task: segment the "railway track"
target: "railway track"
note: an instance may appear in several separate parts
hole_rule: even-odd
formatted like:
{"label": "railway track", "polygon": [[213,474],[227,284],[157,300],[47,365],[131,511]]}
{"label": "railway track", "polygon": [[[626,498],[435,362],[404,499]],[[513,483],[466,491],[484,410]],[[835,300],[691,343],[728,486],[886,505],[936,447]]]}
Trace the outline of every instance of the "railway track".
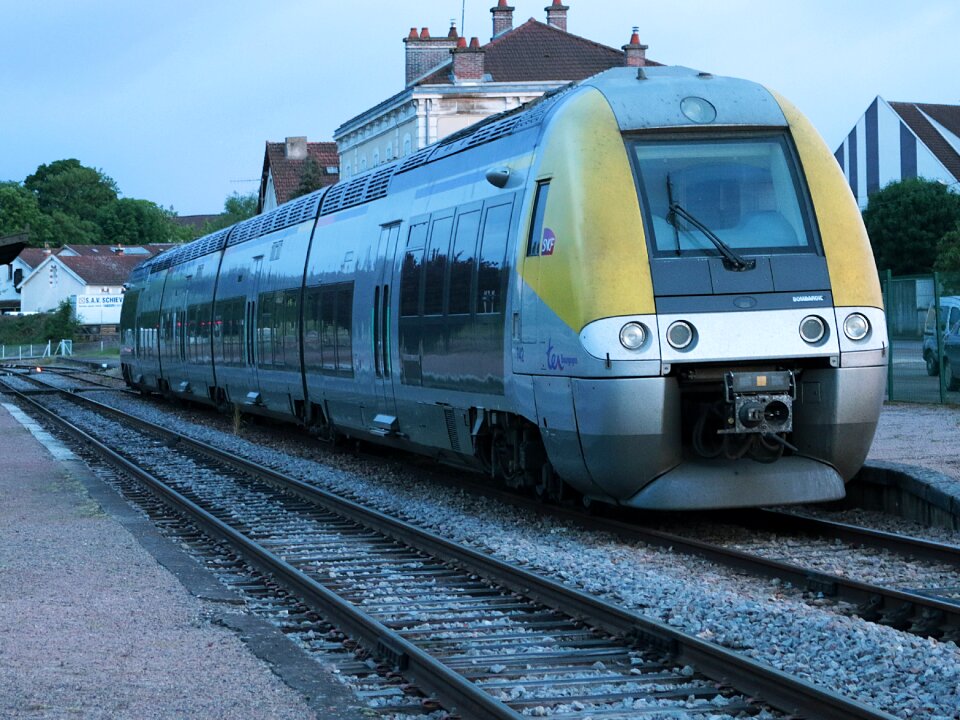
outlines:
{"label": "railway track", "polygon": [[591,718],[731,716],[766,713],[764,702],[787,713],[820,718],[874,718],[892,717],[817,688],[751,660],[555,582],[497,560],[320,489],[73,394],[70,401],[87,407],[70,411],[47,395],[33,398],[21,393],[20,398],[59,423],[71,416],[71,432],[139,481],[219,542],[228,543],[246,561],[288,589],[304,606],[323,616],[381,660],[463,717],[516,718],[525,714]]}

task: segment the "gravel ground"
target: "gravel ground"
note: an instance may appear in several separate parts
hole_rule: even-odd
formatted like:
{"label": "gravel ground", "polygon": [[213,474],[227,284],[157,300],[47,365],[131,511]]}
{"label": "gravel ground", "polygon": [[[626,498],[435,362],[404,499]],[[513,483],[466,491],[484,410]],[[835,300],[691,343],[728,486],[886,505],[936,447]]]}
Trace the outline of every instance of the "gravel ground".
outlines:
{"label": "gravel ground", "polygon": [[[569,583],[718,644],[740,650],[758,660],[904,718],[956,719],[960,700],[960,650],[955,644],[923,639],[816,607],[777,583],[741,577],[699,560],[639,545],[629,545],[602,534],[584,532],[550,520],[543,520],[452,488],[421,481],[415,466],[357,460],[341,455],[324,454],[324,464],[296,458],[278,450],[256,446],[232,435],[192,424],[182,412],[179,423],[184,431],[334,490],[356,493],[378,506],[451,537]],[[952,433],[958,417],[954,410],[893,407],[882,421],[876,448],[904,462],[906,447],[898,451],[892,445],[902,443],[914,450],[920,436],[929,448],[934,433]],[[171,423],[163,405],[109,394],[98,394],[101,399],[158,422]],[[913,428],[930,422],[917,437],[900,437],[896,425],[907,420]],[[290,441],[286,451],[306,444],[299,437]],[[954,473],[958,451],[952,450]]]}
{"label": "gravel ground", "polygon": [[317,717],[298,693],[288,688],[264,664],[252,656],[234,632],[210,624],[211,605],[194,598],[130,536],[100,510],[25,429],[0,406],[0,467],[0,497],[0,665],[0,718],[226,718],[300,719]]}
{"label": "gravel ground", "polygon": [[938,471],[960,480],[960,406],[942,406],[893,403],[884,405],[877,431],[868,459],[887,461],[919,466]]}

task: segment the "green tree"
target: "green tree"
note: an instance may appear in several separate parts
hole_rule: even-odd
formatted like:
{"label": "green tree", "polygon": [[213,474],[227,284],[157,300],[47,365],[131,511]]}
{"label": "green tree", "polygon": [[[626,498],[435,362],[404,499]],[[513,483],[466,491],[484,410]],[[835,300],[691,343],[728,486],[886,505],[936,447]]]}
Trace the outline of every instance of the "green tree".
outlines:
{"label": "green tree", "polygon": [[41,211],[35,195],[20,184],[15,182],[2,182],[0,186],[0,237],[19,233],[29,230],[29,241],[31,245],[42,246],[44,242],[49,242],[53,239],[51,231],[52,227],[50,218]]}
{"label": "green tree", "polygon": [[301,171],[299,184],[296,192],[291,199],[305,195],[323,187],[323,170],[315,157],[311,156],[307,158]]}
{"label": "green tree", "polygon": [[943,235],[938,245],[938,256],[935,265],[935,269],[941,272],[960,273],[960,222],[954,228]]}
{"label": "green tree", "polygon": [[91,220],[85,220],[59,210],[55,210],[48,216],[50,221],[50,233],[53,239],[52,246],[61,246],[67,244],[103,244],[101,229],[97,223]]}
{"label": "green tree", "polygon": [[110,244],[122,244],[129,245],[176,242],[181,241],[182,235],[171,218],[171,213],[148,200],[121,198],[102,207],[98,212],[96,220],[102,233],[103,242]]}
{"label": "green tree", "polygon": [[74,339],[79,332],[80,324],[76,317],[72,304],[69,299],[63,299],[55,311],[45,314],[41,333],[44,340],[58,341],[62,339]]}
{"label": "green tree", "polygon": [[41,165],[36,172],[24,179],[24,186],[36,195],[39,206],[42,211],[49,214],[59,211],[82,220],[95,221],[99,209],[117,200],[118,188],[114,181],[99,170],[84,166],[77,159],[67,159],[53,162],[48,165]]}
{"label": "green tree", "polygon": [[206,235],[247,219],[256,215],[258,198],[256,193],[244,194],[233,193],[224,201],[224,212],[214,220],[207,222],[204,226],[202,234]]}
{"label": "green tree", "polygon": [[960,195],[950,192],[948,187],[939,182],[922,179],[910,179],[889,184],[871,196],[863,216],[879,270],[889,269],[896,275],[918,274],[931,272],[937,259],[938,245],[945,234],[954,229],[960,219]]}

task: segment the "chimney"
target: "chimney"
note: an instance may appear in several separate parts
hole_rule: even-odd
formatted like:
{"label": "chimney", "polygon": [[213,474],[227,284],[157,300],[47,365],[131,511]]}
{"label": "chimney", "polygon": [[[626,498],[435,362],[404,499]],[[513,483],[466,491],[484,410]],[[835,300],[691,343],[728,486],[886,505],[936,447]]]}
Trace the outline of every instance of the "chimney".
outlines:
{"label": "chimney", "polygon": [[449,33],[444,37],[432,38],[428,28],[424,27],[418,35],[416,28],[411,28],[410,32],[404,40],[406,48],[405,76],[406,85],[410,86],[415,81],[450,60],[450,51],[456,48],[458,40],[456,27],[452,24]]}
{"label": "chimney", "polygon": [[297,136],[295,137],[287,137],[285,140],[285,158],[289,160],[303,160],[307,158],[307,138],[304,136]]}
{"label": "chimney", "polygon": [[553,0],[552,4],[545,8],[547,15],[547,24],[563,31],[567,32],[567,13],[569,6],[563,5],[560,0]]}
{"label": "chimney", "polygon": [[478,38],[473,37],[468,48],[465,38],[460,38],[457,47],[452,51],[453,57],[453,73],[455,82],[468,81],[482,81],[484,77],[484,63],[485,51],[481,48]]}
{"label": "chimney", "polygon": [[633,27],[632,35],[628,44],[621,47],[625,54],[624,64],[628,67],[642,67],[646,65],[645,51],[648,49],[648,45],[642,45],[639,40],[638,27]]}
{"label": "chimney", "polygon": [[499,0],[498,5],[490,10],[493,17],[493,34],[491,40],[512,29],[513,25],[513,13],[515,8],[507,4],[507,0]]}

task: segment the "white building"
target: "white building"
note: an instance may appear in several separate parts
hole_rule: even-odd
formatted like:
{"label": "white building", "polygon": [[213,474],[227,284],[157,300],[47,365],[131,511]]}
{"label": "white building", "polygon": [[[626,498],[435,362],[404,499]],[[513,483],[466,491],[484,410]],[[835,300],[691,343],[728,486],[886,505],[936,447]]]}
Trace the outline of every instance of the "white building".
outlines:
{"label": "white building", "polygon": [[[119,323],[124,284],[134,268],[146,259],[172,246],[170,245],[154,245],[127,247],[69,245],[48,254],[44,258],[20,284],[21,308],[22,312],[46,312],[54,310],[65,300],[71,302],[81,323],[88,325],[114,325]],[[23,252],[38,250],[29,248]]]}
{"label": "white building", "polygon": [[24,279],[51,253],[40,248],[27,247],[22,249],[19,253],[8,262],[0,266],[0,312],[21,311],[21,297],[20,286]]}
{"label": "white building", "polygon": [[845,174],[861,208],[866,207],[869,195],[890,183],[904,179],[919,177],[942,182],[957,191],[960,186],[960,106],[887,101],[878,95],[837,150],[835,155]]}
{"label": "white building", "polygon": [[641,44],[635,27],[629,43],[618,50],[567,32],[568,7],[555,0],[546,9],[546,23],[531,19],[514,29],[513,8],[501,0],[491,9],[494,33],[489,43],[481,46],[477,37],[468,42],[453,26],[445,37],[432,38],[427,28],[412,28],[404,40],[406,77],[404,90],[342,124],[333,134],[340,154],[340,178],[345,179],[409,154],[491,115],[517,107],[571,81],[580,80],[615,66],[658,65],[645,59],[646,46]]}

